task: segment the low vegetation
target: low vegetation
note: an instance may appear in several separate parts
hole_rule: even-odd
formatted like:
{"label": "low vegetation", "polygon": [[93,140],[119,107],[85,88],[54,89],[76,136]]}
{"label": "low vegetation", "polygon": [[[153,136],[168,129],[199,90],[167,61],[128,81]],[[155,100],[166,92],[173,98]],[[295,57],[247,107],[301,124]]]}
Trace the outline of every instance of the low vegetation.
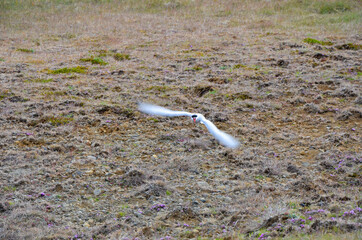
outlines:
{"label": "low vegetation", "polygon": [[72,67],[68,68],[68,67],[57,69],[52,70],[48,70],[48,73],[51,74],[57,74],[74,73],[78,73],[83,74],[87,72],[87,67],[82,66],[78,66],[76,67]]}
{"label": "low vegetation", "polygon": [[305,43],[312,44],[327,45],[329,46],[334,44],[333,43],[329,41],[321,41],[316,39],[310,38],[306,38],[303,40]]}
{"label": "low vegetation", "polygon": [[19,48],[18,47],[17,51],[27,53],[34,53],[34,50],[33,49]]}
{"label": "low vegetation", "polygon": [[[361,77],[361,3],[351,0],[258,0],[215,0],[211,1],[169,0],[122,1],[114,0],[20,0],[16,1],[2,0],[0,7],[0,239],[236,239],[360,239],[362,210],[361,191]],[[219,128],[241,141],[240,148],[228,149],[218,143],[203,124],[196,124],[187,117],[172,118],[146,115],[137,110],[138,102],[148,102],[175,110],[201,113]]]}
{"label": "low vegetation", "polygon": [[93,64],[106,65],[109,63],[105,61],[101,58],[97,57],[91,57],[89,58],[81,58],[80,61],[85,62],[91,62]]}

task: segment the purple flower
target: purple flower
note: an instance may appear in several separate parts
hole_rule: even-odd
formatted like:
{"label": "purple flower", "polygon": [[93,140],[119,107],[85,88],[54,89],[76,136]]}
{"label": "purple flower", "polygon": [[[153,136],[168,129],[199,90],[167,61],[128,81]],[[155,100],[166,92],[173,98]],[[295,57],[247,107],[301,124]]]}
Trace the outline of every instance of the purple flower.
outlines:
{"label": "purple flower", "polygon": [[39,196],[44,197],[45,195],[45,193],[43,192],[39,194],[41,195]]}
{"label": "purple flower", "polygon": [[189,225],[185,223],[183,226],[188,227],[189,227]]}
{"label": "purple flower", "polygon": [[310,217],[307,219],[311,221],[312,220],[314,219],[310,216]]}
{"label": "purple flower", "polygon": [[259,238],[260,240],[265,238],[265,233],[263,233],[259,236],[258,240]]}
{"label": "purple flower", "polygon": [[306,227],[302,224],[299,226],[302,228]]}
{"label": "purple flower", "polygon": [[355,131],[355,128],[350,129],[353,131]]}
{"label": "purple flower", "polygon": [[337,219],[335,217],[331,217],[331,221],[332,219],[333,221]]}

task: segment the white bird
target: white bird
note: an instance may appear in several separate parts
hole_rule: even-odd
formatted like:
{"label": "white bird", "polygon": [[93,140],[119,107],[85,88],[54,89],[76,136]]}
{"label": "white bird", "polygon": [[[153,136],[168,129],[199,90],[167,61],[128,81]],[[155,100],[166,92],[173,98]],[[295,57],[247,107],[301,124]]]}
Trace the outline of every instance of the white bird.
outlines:
{"label": "white bird", "polygon": [[227,147],[234,148],[238,147],[239,146],[239,142],[234,138],[228,134],[220,130],[210,121],[205,118],[202,114],[196,113],[192,113],[181,111],[175,111],[167,109],[166,108],[146,103],[140,103],[139,105],[139,109],[141,112],[153,115],[157,115],[166,117],[187,116],[191,117],[191,120],[195,123],[199,122],[205,125],[211,134],[223,145]]}

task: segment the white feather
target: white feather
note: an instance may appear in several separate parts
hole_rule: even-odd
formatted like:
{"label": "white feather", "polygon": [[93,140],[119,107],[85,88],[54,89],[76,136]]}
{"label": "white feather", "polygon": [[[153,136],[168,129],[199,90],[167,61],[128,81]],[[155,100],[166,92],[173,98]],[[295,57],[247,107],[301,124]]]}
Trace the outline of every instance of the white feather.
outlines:
{"label": "white feather", "polygon": [[142,112],[153,115],[165,116],[166,117],[185,116],[191,116],[192,114],[187,112],[179,111],[174,111],[158,106],[145,103],[140,103],[139,106],[139,110]]}
{"label": "white feather", "polygon": [[204,118],[201,122],[202,123],[206,126],[210,133],[223,145],[231,148],[235,148],[239,146],[239,142],[234,138],[230,135],[220,130],[210,121]]}
{"label": "white feather", "polygon": [[171,110],[158,106],[145,103],[140,103],[139,105],[139,109],[140,111],[148,114],[168,117],[183,116],[187,116],[191,117],[193,115],[198,115],[197,120],[205,125],[210,133],[223,145],[231,148],[235,148],[239,146],[240,143],[234,138],[230,135],[220,130],[210,121],[206,119],[203,115],[196,113],[192,113],[181,111],[175,111]]}

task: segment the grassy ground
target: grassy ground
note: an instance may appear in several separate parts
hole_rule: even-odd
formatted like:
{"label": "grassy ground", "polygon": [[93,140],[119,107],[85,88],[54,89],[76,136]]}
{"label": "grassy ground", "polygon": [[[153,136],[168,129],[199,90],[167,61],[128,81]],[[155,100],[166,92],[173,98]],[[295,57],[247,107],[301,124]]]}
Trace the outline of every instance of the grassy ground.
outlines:
{"label": "grassy ground", "polygon": [[112,32],[117,30],[117,21],[127,18],[127,15],[140,14],[158,16],[162,15],[175,18],[176,23],[180,21],[200,21],[195,28],[201,28],[206,27],[210,24],[218,24],[222,23],[225,28],[245,27],[270,31],[282,31],[307,34],[356,34],[361,32],[361,7],[359,1],[313,1],[309,0],[273,1],[193,1],[189,0],[173,1],[152,0],[144,1],[84,1],[50,1],[44,0],[32,1],[24,0],[12,1],[6,0],[2,3],[2,24],[3,30],[14,32],[25,30],[29,36],[33,30],[41,34],[45,34],[49,32],[73,35],[95,33],[108,35]]}
{"label": "grassy ground", "polygon": [[[186,1],[40,0],[2,0],[0,11],[0,239],[281,239],[361,239],[361,89],[362,7],[359,1],[311,1],[307,0],[271,1]],[[236,137],[242,143],[239,149],[228,149],[218,144],[203,126],[195,125],[182,118],[172,119],[145,115],[136,110],[141,100],[173,109],[202,113],[224,131]]]}

